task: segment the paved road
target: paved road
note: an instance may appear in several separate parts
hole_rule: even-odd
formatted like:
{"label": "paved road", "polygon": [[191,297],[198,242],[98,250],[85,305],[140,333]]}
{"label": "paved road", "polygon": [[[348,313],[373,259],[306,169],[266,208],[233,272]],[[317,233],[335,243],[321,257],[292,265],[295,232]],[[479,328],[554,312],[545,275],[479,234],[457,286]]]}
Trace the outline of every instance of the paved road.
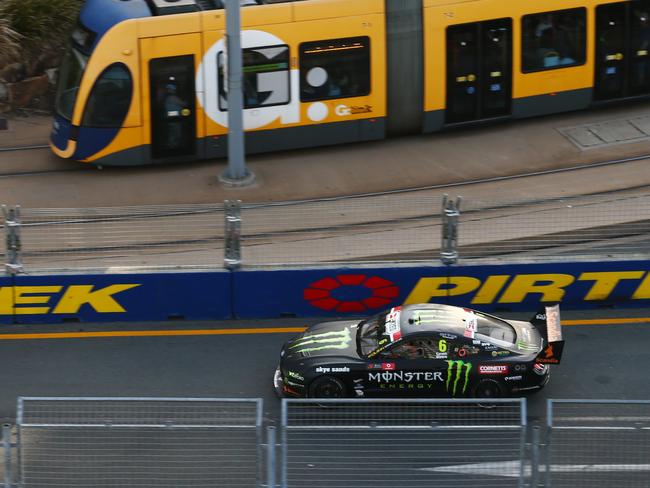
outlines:
{"label": "paved road", "polygon": [[[5,366],[0,372],[0,417],[5,421],[14,421],[17,396],[125,396],[216,397],[263,398],[266,421],[277,422],[281,404],[272,391],[271,379],[282,343],[294,335],[285,333],[263,334],[83,338],[0,340],[0,355]],[[532,421],[544,418],[546,398],[645,399],[650,399],[650,385],[644,365],[649,364],[650,323],[614,325],[578,325],[564,327],[567,344],[562,365],[554,369],[551,381],[544,391],[529,398],[529,410]],[[206,323],[174,323],[142,326],[137,329],[212,329],[254,327],[301,327],[315,320],[285,319],[261,321],[237,321]],[[97,326],[65,324],[56,326],[10,327],[3,332],[46,332],[110,330],[123,331],[136,329],[134,325]],[[603,310],[590,312],[563,312],[563,319],[606,317],[650,317],[649,310],[612,311]],[[514,318],[528,318],[526,314],[509,314]]]}

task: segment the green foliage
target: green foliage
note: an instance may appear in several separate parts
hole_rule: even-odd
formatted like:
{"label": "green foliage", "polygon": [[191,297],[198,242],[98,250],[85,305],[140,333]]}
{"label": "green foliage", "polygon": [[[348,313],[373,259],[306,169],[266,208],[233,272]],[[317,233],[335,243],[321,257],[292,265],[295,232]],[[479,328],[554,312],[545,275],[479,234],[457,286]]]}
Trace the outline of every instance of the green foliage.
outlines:
{"label": "green foliage", "polygon": [[75,23],[83,0],[0,0],[0,52],[3,52],[2,46],[8,46],[19,37],[23,56],[27,56],[44,50],[59,49],[68,42],[68,35]]}
{"label": "green foliage", "polygon": [[19,56],[20,50],[20,36],[12,29],[10,24],[7,19],[2,16],[2,11],[0,7],[0,67],[11,62]]}

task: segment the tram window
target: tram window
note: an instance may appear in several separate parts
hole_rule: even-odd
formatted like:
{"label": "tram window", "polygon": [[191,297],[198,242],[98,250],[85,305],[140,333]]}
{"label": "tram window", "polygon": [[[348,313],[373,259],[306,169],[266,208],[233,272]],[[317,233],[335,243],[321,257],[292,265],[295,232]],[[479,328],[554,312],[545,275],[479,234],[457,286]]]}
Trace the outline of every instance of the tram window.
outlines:
{"label": "tram window", "polygon": [[85,53],[89,53],[93,44],[94,44],[96,38],[96,34],[84,26],[79,22],[71,33],[71,37],[73,44]]}
{"label": "tram window", "polygon": [[523,16],[522,21],[522,72],[530,72],[568,67],[584,64],[586,47],[586,8],[577,8],[568,10],[548,12]]}
{"label": "tram window", "polygon": [[71,120],[77,95],[81,80],[83,74],[89,57],[84,55],[74,48],[70,48],[67,52],[63,60],[59,73],[59,77],[56,98],[56,112],[67,120]]}
{"label": "tram window", "polygon": [[[288,104],[290,100],[289,55],[289,48],[285,45],[250,48],[242,50],[244,105],[245,109]],[[218,57],[219,107],[221,111],[227,111],[227,80],[225,75],[227,59],[223,52],[219,52]]]}
{"label": "tram window", "polygon": [[302,43],[300,47],[300,97],[303,102],[328,99],[333,99],[363,96],[370,94],[370,37],[349,38]]}
{"label": "tram window", "polygon": [[129,70],[124,64],[116,63],[106,68],[97,80],[90,93],[85,109],[81,125],[96,127],[120,127],[129,109],[132,96],[132,80]]}

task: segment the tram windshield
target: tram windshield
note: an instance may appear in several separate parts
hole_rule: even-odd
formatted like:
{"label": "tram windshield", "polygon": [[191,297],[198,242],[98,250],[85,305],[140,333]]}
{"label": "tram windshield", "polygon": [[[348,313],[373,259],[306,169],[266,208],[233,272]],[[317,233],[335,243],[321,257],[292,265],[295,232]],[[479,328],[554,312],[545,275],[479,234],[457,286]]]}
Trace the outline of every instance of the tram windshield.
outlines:
{"label": "tram windshield", "polygon": [[88,57],[80,52],[76,48],[71,47],[66,54],[63,60],[60,70],[56,98],[56,110],[59,115],[69,120],[71,120],[82,76],[88,61]]}

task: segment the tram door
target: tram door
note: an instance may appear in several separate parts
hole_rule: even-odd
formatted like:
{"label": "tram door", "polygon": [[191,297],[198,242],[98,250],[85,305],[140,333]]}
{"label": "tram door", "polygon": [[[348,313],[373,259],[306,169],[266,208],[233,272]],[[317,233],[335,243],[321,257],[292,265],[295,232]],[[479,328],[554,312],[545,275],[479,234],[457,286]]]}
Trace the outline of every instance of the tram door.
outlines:
{"label": "tram door", "polygon": [[196,153],[197,120],[196,115],[195,70],[195,59],[199,53],[193,54],[200,49],[200,36],[191,34],[178,36],[166,36],[141,40],[143,56],[143,72],[148,73],[149,108],[151,137],[151,155],[153,160],[160,160],[193,157]]}
{"label": "tram door", "polygon": [[605,100],[650,93],[650,0],[635,0],[635,1],[601,5],[596,8],[596,52],[595,75],[595,100]]}
{"label": "tram door", "polygon": [[196,132],[195,125],[194,64],[193,55],[151,59],[150,64],[150,92],[152,96],[150,100],[152,139],[152,157],[157,159],[190,155],[194,153]]}
{"label": "tram door", "polygon": [[457,123],[509,115],[511,111],[512,73],[512,24],[509,18],[451,26],[447,30],[447,98],[446,123]]}

